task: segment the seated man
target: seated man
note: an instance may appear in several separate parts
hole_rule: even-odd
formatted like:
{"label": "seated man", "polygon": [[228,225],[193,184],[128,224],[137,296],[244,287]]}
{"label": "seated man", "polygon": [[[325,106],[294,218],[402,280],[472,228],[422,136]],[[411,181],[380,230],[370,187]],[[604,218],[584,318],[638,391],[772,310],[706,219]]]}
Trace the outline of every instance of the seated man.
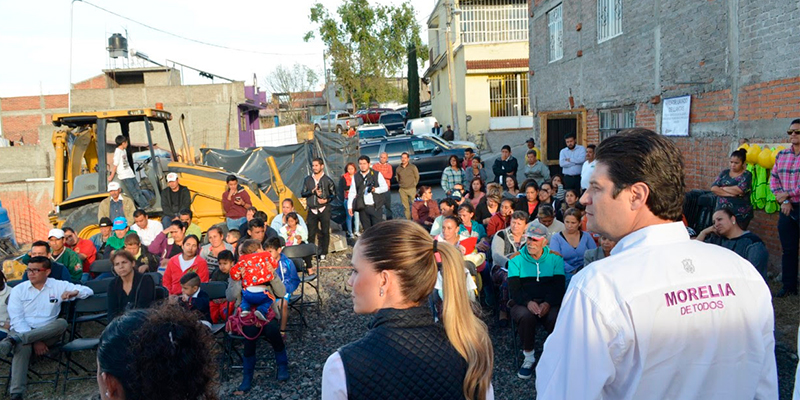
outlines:
{"label": "seated man", "polygon": [[200,239],[202,239],[202,231],[200,227],[196,224],[192,222],[193,218],[193,212],[189,209],[182,209],[179,213],[179,217],[180,221],[185,223],[188,227],[186,230],[186,236],[193,235],[197,236]]}
{"label": "seated man", "polygon": [[[289,213],[296,212],[294,206],[293,201],[288,198],[283,200],[281,204],[281,208],[282,212],[273,218],[270,227],[276,231],[280,232],[281,228],[286,224],[286,217]],[[307,228],[308,230],[306,223],[302,217],[298,213],[298,225],[302,226],[307,232]]]}
{"label": "seated man", "polygon": [[[37,241],[32,244],[30,251],[20,259],[21,263],[28,265],[30,260],[35,257],[45,257],[50,259],[52,267],[49,277],[57,280],[61,280],[71,282],[72,278],[68,270],[64,265],[53,260],[50,256],[50,246],[48,242],[42,241]],[[22,275],[22,281],[28,281],[27,271]]]}
{"label": "seated man", "polygon": [[67,227],[63,228],[66,247],[74,251],[82,262],[83,270],[84,273],[88,273],[91,265],[96,259],[97,255],[97,250],[91,241],[78,237],[72,228]]}
{"label": "seated man", "polygon": [[113,223],[113,234],[107,240],[103,258],[108,259],[110,258],[114,251],[120,250],[124,248],[124,241],[126,236],[131,233],[126,221],[123,217],[117,217]]}
{"label": "seated man", "polygon": [[553,331],[558,313],[565,291],[565,280],[564,261],[562,257],[550,251],[547,245],[548,230],[541,224],[531,223],[526,229],[523,237],[526,243],[519,251],[519,255],[508,262],[508,281],[509,291],[514,304],[511,310],[511,316],[517,325],[517,331],[523,343],[524,360],[517,376],[522,379],[530,379],[535,361],[534,348],[536,326],[542,324],[548,333]]}
{"label": "seated man", "polygon": [[553,235],[557,234],[565,230],[565,224],[555,218],[556,213],[553,207],[547,203],[539,206],[537,218],[534,222],[540,223],[546,227],[548,231],[548,235],[547,240],[550,241]]}
{"label": "seated man", "polygon": [[158,235],[164,229],[161,223],[157,221],[149,219],[148,218],[145,211],[141,209],[137,209],[134,213],[134,223],[131,227],[131,230],[137,234],[144,246],[149,246]]}
{"label": "seated man", "polygon": [[508,269],[507,265],[511,259],[515,258],[520,254],[520,250],[525,244],[524,236],[528,218],[528,214],[524,211],[514,211],[512,215],[509,227],[496,233],[492,241],[491,249],[493,266],[491,270],[491,275],[494,286],[498,289],[499,323],[503,327],[508,324],[508,308],[507,304],[509,299],[508,282]]}
{"label": "seated man", "polygon": [[64,231],[60,229],[51,229],[49,233],[50,256],[51,260],[66,266],[71,276],[71,280],[74,282],[80,282],[83,274],[83,265],[81,260],[75,252],[65,246]]}
{"label": "seated man", "polygon": [[610,256],[610,252],[616,246],[616,241],[614,241],[601,235],[599,238],[600,246],[594,249],[587,250],[584,255],[584,268],[590,264],[590,263]]}
{"label": "seated man", "polygon": [[113,223],[111,219],[107,217],[100,218],[99,224],[100,232],[94,235],[89,239],[94,245],[97,252],[97,257],[100,257],[104,253],[107,240],[112,234],[112,227]]}
{"label": "seated man", "polygon": [[157,257],[149,252],[146,246],[142,245],[141,240],[137,234],[130,234],[125,237],[124,242],[124,250],[127,251],[134,256],[135,262],[134,266],[138,272],[142,273],[153,272],[158,272],[159,262]]}
{"label": "seated man", "polygon": [[62,303],[76,298],[84,299],[94,294],[91,288],[50,278],[51,264],[50,258],[38,256],[30,259],[27,271],[30,275],[30,281],[23,282],[13,288],[8,299],[8,311],[11,324],[11,329],[8,336],[0,342],[0,356],[13,355],[11,371],[10,391],[12,399],[22,399],[26,388],[28,367],[32,351],[40,356],[49,352],[48,345],[56,343],[67,328],[67,322],[63,319],[57,319]]}
{"label": "seated man", "polygon": [[701,231],[696,240],[718,245],[733,251],[750,262],[762,276],[766,281],[769,255],[764,243],[758,236],[751,232],[742,230],[737,223],[735,215],[730,208],[720,208],[713,215],[713,225]]}
{"label": "seated man", "polygon": [[263,219],[255,217],[248,224],[247,234],[238,241],[241,243],[248,239],[254,239],[264,247],[266,243],[267,239],[275,237],[281,240],[282,245],[285,245],[285,241],[280,237],[277,231],[266,225]]}

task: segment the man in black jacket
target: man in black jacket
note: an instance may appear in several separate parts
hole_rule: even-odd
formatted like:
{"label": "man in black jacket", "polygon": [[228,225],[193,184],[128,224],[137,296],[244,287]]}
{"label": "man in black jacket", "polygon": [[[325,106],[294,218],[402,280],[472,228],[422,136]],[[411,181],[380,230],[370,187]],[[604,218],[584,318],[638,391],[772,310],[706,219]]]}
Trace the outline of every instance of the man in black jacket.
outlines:
{"label": "man in black jacket", "polygon": [[504,189],[508,189],[504,178],[507,176],[512,176],[516,177],[518,166],[517,160],[512,155],[510,146],[504,145],[501,150],[501,157],[495,160],[492,169],[495,176],[494,181],[501,184]]}
{"label": "man in black jacket", "polygon": [[330,236],[331,207],[329,203],[333,200],[336,195],[336,190],[334,181],[324,173],[324,161],[320,158],[315,158],[312,162],[312,175],[307,176],[304,181],[301,196],[307,199],[307,206],[308,212],[307,216],[308,238],[308,243],[315,243],[319,234],[318,252],[320,260],[325,260],[328,251]]}
{"label": "man in black jacket", "polygon": [[352,216],[354,211],[358,211],[360,220],[362,225],[365,230],[381,221],[380,209],[383,207],[382,196],[374,196],[386,193],[389,189],[385,180],[380,173],[370,168],[370,160],[368,156],[363,155],[358,159],[359,171],[353,177],[348,196],[348,213]]}
{"label": "man in black jacket", "polygon": [[177,217],[181,209],[190,209],[191,203],[191,197],[188,188],[179,184],[177,173],[172,172],[167,175],[168,188],[164,189],[161,194],[161,202],[163,213],[162,224],[166,230],[172,220]]}

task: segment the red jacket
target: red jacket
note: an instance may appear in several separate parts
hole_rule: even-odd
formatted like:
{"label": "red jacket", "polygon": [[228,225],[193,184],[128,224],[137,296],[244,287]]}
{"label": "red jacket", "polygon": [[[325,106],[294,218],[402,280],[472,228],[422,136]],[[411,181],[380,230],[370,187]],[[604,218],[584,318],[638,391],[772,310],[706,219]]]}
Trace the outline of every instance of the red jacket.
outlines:
{"label": "red jacket", "polygon": [[192,265],[185,271],[181,271],[179,257],[182,257],[182,253],[170,258],[162,280],[162,284],[168,291],[170,295],[181,295],[181,287],[180,280],[183,275],[189,272],[196,272],[200,278],[201,282],[209,282],[209,272],[207,263],[201,256],[196,256]]}
{"label": "red jacket", "polygon": [[433,222],[440,214],[440,210],[436,201],[432,199],[428,201],[426,206],[426,202],[421,200],[417,200],[412,203],[412,219],[420,224],[424,224],[425,221]]}
{"label": "red jacket", "polygon": [[486,231],[487,237],[492,237],[495,233],[508,227],[510,222],[510,218],[504,218],[498,211],[491,217],[486,227]]}
{"label": "red jacket", "polygon": [[373,164],[373,170],[380,172],[384,178],[386,182],[388,187],[391,187],[391,179],[393,175],[393,171],[392,166],[388,163],[384,164],[378,163]]}
{"label": "red jacket", "polygon": [[270,254],[266,252],[241,255],[239,261],[230,272],[230,277],[234,280],[241,280],[243,290],[250,286],[264,285],[273,279],[275,270],[278,266],[278,262],[272,258]]}

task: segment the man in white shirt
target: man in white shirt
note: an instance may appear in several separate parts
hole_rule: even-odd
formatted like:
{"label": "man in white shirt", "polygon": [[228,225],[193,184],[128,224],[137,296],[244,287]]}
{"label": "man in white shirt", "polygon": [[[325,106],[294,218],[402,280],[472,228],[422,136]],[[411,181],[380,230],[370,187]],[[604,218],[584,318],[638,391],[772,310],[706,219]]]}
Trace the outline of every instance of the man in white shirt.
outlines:
{"label": "man in white shirt", "polygon": [[581,173],[581,193],[589,187],[589,182],[592,174],[595,168],[596,162],[594,155],[595,153],[596,145],[591,144],[586,147],[586,161],[583,163]]}
{"label": "man in white shirt", "polygon": [[563,180],[563,184],[565,189],[571,188],[580,191],[580,185],[582,165],[586,158],[586,149],[582,146],[577,144],[576,139],[576,135],[574,133],[566,135],[565,139],[566,147],[561,150],[559,156],[559,164],[562,168]]}
{"label": "man in white shirt", "polygon": [[149,246],[160,232],[164,229],[162,223],[148,219],[145,211],[141,209],[137,209],[134,213],[134,224],[130,227],[139,236],[142,245]]}
{"label": "man in white shirt", "polygon": [[22,398],[26,388],[28,367],[32,351],[41,356],[49,351],[48,346],[57,342],[67,327],[67,321],[57,318],[63,302],[69,301],[75,298],[84,299],[92,295],[94,291],[87,287],[49,278],[51,262],[47,257],[38,256],[32,258],[28,263],[27,271],[29,280],[21,283],[13,288],[8,299],[8,310],[11,328],[7,337],[0,342],[0,355],[4,356],[13,354],[10,387],[11,399]]}
{"label": "man in white shirt", "polygon": [[352,216],[354,212],[358,210],[361,223],[365,230],[381,221],[380,210],[382,206],[382,196],[373,196],[373,194],[382,194],[389,190],[385,180],[381,174],[370,168],[370,160],[368,156],[362,155],[358,160],[359,168],[359,172],[354,175],[351,184],[347,201],[348,213]]}
{"label": "man in white shirt", "polygon": [[749,262],[727,249],[691,240],[681,222],[684,193],[684,174],[681,154],[670,140],[651,131],[637,128],[622,132],[603,141],[597,148],[597,165],[581,202],[586,206],[588,229],[618,242],[609,257],[594,262],[573,277],[562,304],[555,329],[545,343],[543,354],[536,370],[536,392],[539,399],[666,399],[719,398],[778,399],[773,312],[770,292],[762,277]]}
{"label": "man in white shirt", "polygon": [[108,179],[108,183],[112,181],[116,175],[122,184],[126,193],[135,201],[137,208],[146,208],[149,204],[142,192],[133,170],[130,165],[128,156],[126,150],[129,144],[128,140],[124,135],[119,135],[114,139],[117,146],[114,153],[113,162]]}
{"label": "man in white shirt", "polygon": [[[294,206],[292,199],[286,198],[281,202],[281,208],[282,212],[274,217],[270,225],[276,232],[280,232],[281,229],[286,222],[285,219],[286,215],[292,212],[296,212]],[[307,226],[306,223],[301,215],[297,214],[299,222],[297,223],[307,230]]]}

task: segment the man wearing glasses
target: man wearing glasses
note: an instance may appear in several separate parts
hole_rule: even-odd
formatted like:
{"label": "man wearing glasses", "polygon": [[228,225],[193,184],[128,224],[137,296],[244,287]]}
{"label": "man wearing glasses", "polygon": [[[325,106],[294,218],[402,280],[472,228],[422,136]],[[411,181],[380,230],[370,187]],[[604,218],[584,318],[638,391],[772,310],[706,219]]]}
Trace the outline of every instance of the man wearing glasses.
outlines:
{"label": "man wearing glasses", "polygon": [[0,342],[0,356],[13,356],[12,362],[10,388],[11,399],[22,399],[26,388],[28,366],[33,350],[40,357],[49,351],[48,346],[57,342],[67,327],[67,321],[57,318],[61,310],[61,303],[77,298],[84,299],[94,294],[91,288],[64,281],[49,278],[51,267],[51,259],[41,256],[31,257],[26,270],[29,280],[21,283],[13,288],[8,300],[8,310],[11,328],[7,337]]}
{"label": "man wearing glasses", "polygon": [[782,256],[782,278],[783,286],[776,296],[781,297],[798,294],[797,280],[798,276],[798,242],[800,238],[800,227],[798,217],[800,206],[800,119],[796,119],[791,122],[788,132],[792,147],[778,152],[771,174],[770,187],[776,198],[777,202],[781,205],[778,223],[778,232],[783,251]]}

